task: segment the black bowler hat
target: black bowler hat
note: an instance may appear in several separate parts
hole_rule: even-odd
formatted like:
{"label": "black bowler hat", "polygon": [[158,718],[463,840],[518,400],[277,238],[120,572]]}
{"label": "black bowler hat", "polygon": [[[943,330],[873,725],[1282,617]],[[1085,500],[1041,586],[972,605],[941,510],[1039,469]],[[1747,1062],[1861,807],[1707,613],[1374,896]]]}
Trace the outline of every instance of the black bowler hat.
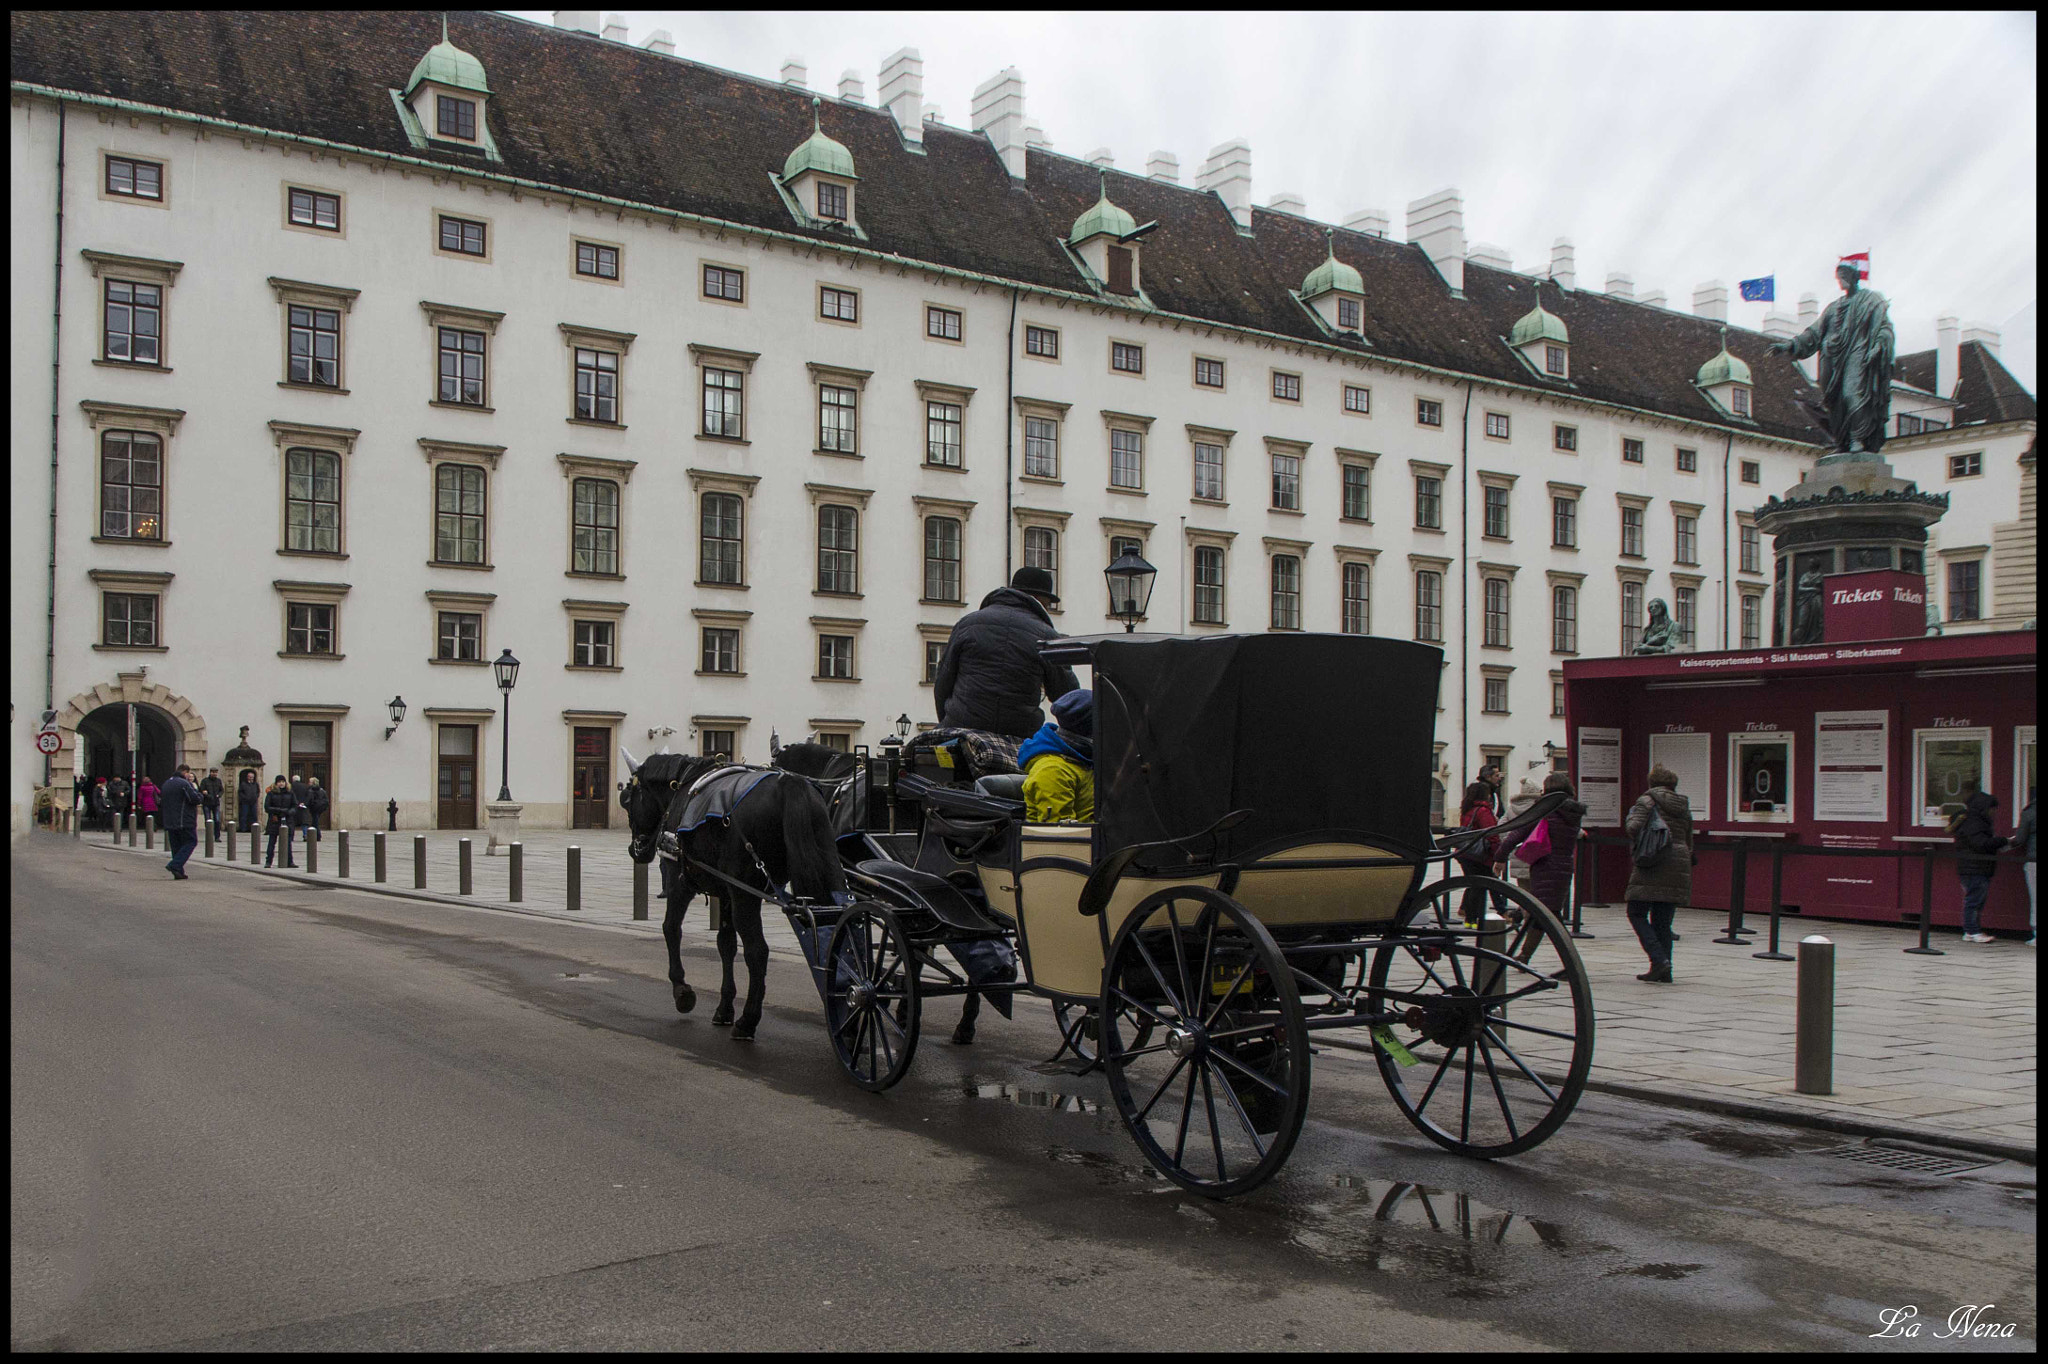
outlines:
{"label": "black bowler hat", "polygon": [[1015,571],[1010,584],[1011,588],[1047,598],[1056,606],[1060,600],[1054,591],[1052,575],[1046,569],[1034,566],[1024,566]]}

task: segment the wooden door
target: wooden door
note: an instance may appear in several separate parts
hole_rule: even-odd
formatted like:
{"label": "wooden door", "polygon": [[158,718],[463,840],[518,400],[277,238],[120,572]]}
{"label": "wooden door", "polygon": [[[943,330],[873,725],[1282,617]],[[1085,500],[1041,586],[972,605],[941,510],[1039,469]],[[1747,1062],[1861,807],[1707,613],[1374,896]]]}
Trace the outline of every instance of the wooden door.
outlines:
{"label": "wooden door", "polygon": [[468,830],[477,828],[477,754],[478,726],[444,724],[439,727],[437,790],[437,828]]}
{"label": "wooden door", "polygon": [[609,728],[579,726],[574,729],[572,771],[572,827],[578,829],[608,829],[611,788]]}
{"label": "wooden door", "polygon": [[332,722],[293,722],[289,724],[289,774],[294,777],[316,778],[329,797],[329,811],[319,820],[319,828],[332,829],[332,803],[336,796],[333,788],[332,769]]}

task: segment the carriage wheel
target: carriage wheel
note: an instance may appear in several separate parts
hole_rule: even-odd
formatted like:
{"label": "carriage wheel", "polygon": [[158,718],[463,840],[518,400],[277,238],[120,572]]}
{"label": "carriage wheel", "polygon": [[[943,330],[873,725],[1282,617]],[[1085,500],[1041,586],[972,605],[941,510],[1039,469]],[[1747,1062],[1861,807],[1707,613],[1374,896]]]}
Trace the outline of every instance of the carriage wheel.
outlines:
{"label": "carriage wheel", "polygon": [[1113,1098],[1132,1138],[1155,1167],[1184,1188],[1212,1198],[1230,1197],[1254,1189],[1281,1168],[1298,1137],[1305,1114],[1309,1083],[1309,1048],[1303,1010],[1287,963],[1265,927],[1235,899],[1205,887],[1183,886],[1158,891],[1137,904],[1114,939],[1103,979],[1098,1045]]}
{"label": "carriage wheel", "polygon": [[[1431,1141],[1460,1154],[1487,1159],[1516,1154],[1542,1143],[1564,1123],[1583,1092],[1593,1055],[1595,1015],[1587,974],[1570,935],[1552,912],[1526,892],[1491,877],[1457,877],[1425,887],[1404,907],[1387,944],[1374,952],[1367,984],[1378,1009],[1405,1014],[1402,1022],[1372,1032],[1379,1069],[1398,1107]],[[1462,903],[1468,890],[1494,893],[1509,903],[1508,919],[1467,926]]]}
{"label": "carriage wheel", "polygon": [[918,962],[895,913],[880,905],[861,905],[845,912],[832,933],[825,957],[825,1014],[834,1050],[844,1070],[856,1085],[875,1093],[896,1084],[908,1070],[919,1036]]}
{"label": "carriage wheel", "polygon": [[1055,1001],[1052,1006],[1056,1024],[1067,1048],[1083,1063],[1094,1064],[1098,1058],[1096,1013],[1094,1009],[1061,1001]]}

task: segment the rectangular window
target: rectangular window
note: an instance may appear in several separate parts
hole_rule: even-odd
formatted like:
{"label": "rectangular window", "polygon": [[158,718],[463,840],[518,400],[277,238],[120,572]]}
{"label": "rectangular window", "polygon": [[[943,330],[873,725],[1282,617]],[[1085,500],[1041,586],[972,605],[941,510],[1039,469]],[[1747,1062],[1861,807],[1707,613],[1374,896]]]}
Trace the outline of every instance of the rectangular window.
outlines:
{"label": "rectangular window", "polygon": [[104,358],[111,361],[153,365],[161,364],[162,293],[159,286],[108,278],[105,287],[104,331]]}
{"label": "rectangular window", "polygon": [[473,613],[444,611],[437,613],[437,659],[444,661],[475,662],[480,661],[481,613]]}
{"label": "rectangular window", "polygon": [[738,672],[740,632],[737,628],[707,626],[702,630],[700,671],[707,673],[732,674]]}
{"label": "rectangular window", "polygon": [[1217,546],[1196,546],[1194,556],[1194,596],[1192,617],[1193,623],[1222,625],[1225,621],[1225,551]]}
{"label": "rectangular window", "polygon": [[619,276],[619,248],[587,242],[577,242],[576,247],[576,272],[580,275],[609,280],[617,280]]}
{"label": "rectangular window", "polygon": [[482,468],[443,462],[435,467],[436,507],[435,560],[442,563],[483,564],[485,540],[486,473]]}
{"label": "rectangular window", "polygon": [[1676,448],[1676,467],[1678,472],[1697,472],[1698,460],[1697,450],[1685,448]]}
{"label": "rectangular window", "polygon": [[1058,596],[1059,566],[1059,532],[1051,527],[1026,527],[1023,539],[1024,562],[1026,566],[1046,569],[1053,582],[1053,595]]}
{"label": "rectangular window", "polygon": [[704,265],[702,290],[704,297],[733,302],[743,302],[744,277],[742,271],[711,265]]}
{"label": "rectangular window", "polygon": [[1341,298],[1337,301],[1338,321],[1339,330],[1356,331],[1362,330],[1362,304],[1356,299]]}
{"label": "rectangular window", "polygon": [[1753,524],[1744,523],[1739,526],[1740,560],[1740,571],[1755,573],[1761,572],[1761,537],[1759,528]]}
{"label": "rectangular window", "polygon": [[1624,656],[1632,655],[1640,641],[1643,628],[1643,584],[1629,581],[1622,584],[1621,636],[1621,652]]}
{"label": "rectangular window", "polygon": [[617,353],[580,347],[575,349],[575,411],[578,419],[615,423],[618,419],[618,375],[619,357]]}
{"label": "rectangular window", "polygon": [[438,135],[474,141],[476,137],[476,102],[437,94],[436,98],[437,120]]}
{"label": "rectangular window", "polygon": [[1952,561],[1948,566],[1948,619],[1952,621],[1975,620],[1981,618],[1981,574],[1982,564],[1980,560]]}
{"label": "rectangular window", "polygon": [[158,596],[154,594],[127,594],[103,593],[103,643],[110,646],[129,647],[156,647],[158,643]]}
{"label": "rectangular window", "polygon": [[1193,496],[1198,499],[1220,501],[1224,496],[1224,467],[1225,451],[1222,445],[1198,442],[1194,445],[1194,477]]}
{"label": "rectangular window", "polygon": [[1578,645],[1577,588],[1566,585],[1555,585],[1553,589],[1553,653],[1576,653]]}
{"label": "rectangular window", "polygon": [[1290,555],[1273,555],[1270,562],[1271,576],[1271,628],[1278,630],[1298,630],[1301,625],[1300,578],[1300,558]]}
{"label": "rectangular window", "polygon": [[1370,480],[1371,466],[1346,462],[1342,467],[1342,518],[1369,522],[1371,516]]}
{"label": "rectangular window", "polygon": [[1442,480],[1436,477],[1418,475],[1415,482],[1415,523],[1418,528],[1441,529],[1442,521]]}
{"label": "rectangular window", "polygon": [[1110,486],[1114,488],[1142,489],[1142,470],[1143,438],[1140,432],[1117,429],[1111,431],[1111,467]]}
{"label": "rectangular window", "polygon": [[1274,398],[1285,401],[1298,402],[1301,398],[1301,375],[1274,371],[1272,375],[1272,393]]}
{"label": "rectangular window", "polygon": [[700,524],[700,581],[705,583],[735,585],[744,582],[742,546],[743,514],[741,497],[735,493],[704,493],[701,501]]}
{"label": "rectangular window", "polygon": [[339,553],[341,457],[335,452],[294,447],[286,452],[286,548],[296,552]]}
{"label": "rectangular window", "polygon": [[1738,819],[1760,816],[1773,821],[1789,821],[1792,816],[1792,745],[1789,735],[1731,735],[1731,802],[1734,806],[1733,816]]}
{"label": "rectangular window", "polygon": [[1503,714],[1508,713],[1508,678],[1500,676],[1485,676],[1484,681],[1483,709],[1486,713]]}
{"label": "rectangular window", "polygon": [[1731,390],[1731,402],[1733,415],[1748,417],[1751,413],[1751,397],[1749,388],[1737,386]]}
{"label": "rectangular window", "polygon": [[288,382],[330,387],[339,387],[340,314],[337,310],[290,304],[288,308]]}
{"label": "rectangular window", "polygon": [[1575,426],[1555,425],[1554,430],[1554,448],[1563,452],[1576,452],[1578,448],[1577,433]]}
{"label": "rectangular window", "polygon": [[1363,562],[1349,562],[1343,565],[1342,580],[1342,607],[1341,628],[1344,633],[1365,634],[1370,633],[1370,565]]}
{"label": "rectangular window", "polygon": [[486,256],[485,224],[442,214],[439,221],[440,245],[443,251],[476,256]]}
{"label": "rectangular window", "polygon": [[108,431],[102,435],[101,472],[101,538],[162,541],[161,503],[163,479],[161,442],[156,435],[142,432]]}
{"label": "rectangular window", "polygon": [[1624,505],[1621,509],[1621,554],[1631,557],[1644,557],[1644,541],[1643,508]]}
{"label": "rectangular window", "polygon": [[1116,371],[1138,374],[1143,373],[1143,351],[1141,346],[1113,341],[1112,345],[1111,368]]}
{"label": "rectangular window", "polygon": [[1560,548],[1577,548],[1576,515],[1577,498],[1565,496],[1553,496],[1553,546]]}
{"label": "rectangular window", "polygon": [[945,652],[946,641],[926,640],[922,643],[924,647],[924,664],[923,681],[928,684],[934,683]]}
{"label": "rectangular window", "polygon": [[858,591],[857,568],[857,510],[849,506],[826,504],[819,507],[818,524],[818,568],[817,591],[827,593],[853,594]]}
{"label": "rectangular window", "polygon": [[293,655],[330,655],[334,653],[334,624],[335,608],[332,604],[294,603],[287,603],[286,653]]}
{"label": "rectangular window", "polygon": [[485,333],[442,327],[438,329],[438,401],[480,406],[485,404],[486,340]]}
{"label": "rectangular window", "polygon": [[1200,357],[1194,359],[1194,381],[1196,385],[1221,389],[1225,386],[1224,361]]}
{"label": "rectangular window", "polygon": [[962,467],[963,408],[955,402],[927,401],[927,464],[956,469]]}
{"label": "rectangular window", "polygon": [[1695,645],[1696,637],[1698,590],[1692,587],[1681,586],[1674,589],[1674,614],[1679,643],[1682,647],[1690,649]]}
{"label": "rectangular window", "polygon": [[818,637],[818,677],[828,679],[852,679],[854,675],[853,666],[853,650],[854,640],[852,636],[826,634],[820,633]]}
{"label": "rectangular window", "polygon": [[340,231],[340,196],[306,189],[292,188],[288,192],[288,220],[292,225],[336,232]]}
{"label": "rectangular window", "polygon": [[700,756],[732,759],[737,753],[737,731],[732,729],[704,728],[700,730]]}
{"label": "rectangular window", "polygon": [[1761,629],[1761,597],[1746,594],[1741,597],[1740,622],[1740,648],[1749,649],[1760,647]]}
{"label": "rectangular window", "polygon": [[1945,730],[1915,730],[1915,761],[1914,788],[1917,794],[1917,824],[1941,826],[1964,808],[1964,803],[1971,790],[1988,790],[1990,733],[1987,729]]}
{"label": "rectangular window", "polygon": [[1761,477],[1760,461],[1745,460],[1740,462],[1740,478],[1742,483],[1752,485],[1760,485]]}
{"label": "rectangular window", "polygon": [[1641,439],[1624,438],[1622,442],[1622,459],[1627,462],[1640,464],[1644,462],[1644,443]]}
{"label": "rectangular window", "polygon": [[1059,333],[1057,329],[1037,326],[1027,325],[1025,329],[1025,352],[1030,355],[1051,359],[1059,359]]}
{"label": "rectangular window", "polygon": [[1486,485],[1484,489],[1484,536],[1494,538],[1509,538],[1509,488],[1496,485]]}
{"label": "rectangular window", "polygon": [[1346,384],[1344,388],[1344,410],[1353,413],[1370,414],[1370,388]]}
{"label": "rectangular window", "polygon": [[957,517],[929,516],[924,519],[924,598],[929,601],[956,602],[961,600],[962,523]]}
{"label": "rectangular window", "polygon": [[1415,575],[1415,639],[1422,642],[1441,642],[1443,637],[1442,606],[1442,574],[1434,570],[1418,570]]}
{"label": "rectangular window", "polygon": [[[1554,674],[1551,679],[1551,714],[1553,718],[1562,718],[1565,714],[1565,686],[1562,676]],[[1561,753],[1555,755],[1557,759],[1563,760],[1565,755]],[[1554,770],[1566,770],[1560,766]]]}
{"label": "rectangular window", "polygon": [[1288,510],[1300,510],[1300,456],[1273,452],[1271,456],[1272,474],[1272,508]]}
{"label": "rectangular window", "polygon": [[576,478],[572,486],[572,570],[576,572],[615,575],[619,573],[619,484],[608,479]]}
{"label": "rectangular window", "polygon": [[1566,373],[1566,353],[1563,347],[1555,345],[1545,345],[1545,372],[1551,375],[1562,376]]}
{"label": "rectangular window", "polygon": [[574,624],[573,665],[579,667],[595,667],[606,668],[614,666],[615,642],[615,623],[611,621],[589,620],[576,620]]}
{"label": "rectangular window", "polygon": [[858,295],[851,291],[821,285],[820,292],[820,317],[848,322],[857,322]]}
{"label": "rectangular window", "polygon": [[1508,579],[1495,577],[1484,579],[1484,644],[1490,647],[1510,648],[1510,636],[1509,632],[1511,585]]}
{"label": "rectangular window", "polygon": [[1485,416],[1485,434],[1489,437],[1508,440],[1510,431],[1510,421],[1507,413],[1487,412]]}
{"label": "rectangular window", "polygon": [[1982,473],[1982,451],[1949,456],[1948,462],[1948,475],[1951,479],[1976,476]]}
{"label": "rectangular window", "polygon": [[929,305],[926,310],[927,337],[955,341],[962,338],[962,314],[958,311]]}
{"label": "rectangular window", "polygon": [[743,399],[744,376],[739,372],[707,367],[703,371],[703,434],[737,439],[742,437]]}
{"label": "rectangular window", "polygon": [[1674,525],[1676,546],[1675,551],[1675,561],[1684,564],[1697,564],[1698,558],[1697,516],[1680,514],[1675,516]]}
{"label": "rectangular window", "polygon": [[1029,416],[1025,423],[1025,443],[1024,474],[1028,477],[1058,479],[1059,425],[1056,420]]}
{"label": "rectangular window", "polygon": [[111,195],[141,198],[160,201],[162,197],[162,163],[109,155],[106,159],[106,192]]}
{"label": "rectangular window", "polygon": [[819,449],[836,453],[857,454],[857,393],[854,389],[828,385],[819,385]]}
{"label": "rectangular window", "polygon": [[841,221],[848,219],[848,194],[845,186],[822,181],[817,184],[817,204],[820,218]]}
{"label": "rectangular window", "polygon": [[1427,399],[1417,399],[1417,420],[1420,425],[1438,427],[1442,426],[1442,410],[1440,401]]}

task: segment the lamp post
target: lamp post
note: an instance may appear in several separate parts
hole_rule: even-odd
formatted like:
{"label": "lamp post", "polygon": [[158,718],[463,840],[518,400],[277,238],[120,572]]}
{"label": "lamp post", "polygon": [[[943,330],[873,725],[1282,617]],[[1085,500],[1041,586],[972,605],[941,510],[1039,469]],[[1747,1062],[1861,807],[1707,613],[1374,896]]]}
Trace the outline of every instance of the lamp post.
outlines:
{"label": "lamp post", "polygon": [[394,695],[393,699],[386,705],[391,723],[386,729],[384,735],[385,741],[389,739],[404,719],[407,707],[401,695]]}
{"label": "lamp post", "polygon": [[1124,622],[1128,633],[1135,632],[1135,623],[1146,615],[1158,571],[1133,549],[1128,549],[1104,570],[1109,590],[1109,615]]}
{"label": "lamp post", "polygon": [[501,732],[501,786],[497,801],[508,804],[512,799],[509,789],[509,695],[516,683],[520,663],[507,648],[492,665],[498,687],[503,695],[503,726]]}
{"label": "lamp post", "polygon": [[907,741],[912,729],[912,723],[906,712],[900,715],[895,723],[895,733],[899,742]]}

